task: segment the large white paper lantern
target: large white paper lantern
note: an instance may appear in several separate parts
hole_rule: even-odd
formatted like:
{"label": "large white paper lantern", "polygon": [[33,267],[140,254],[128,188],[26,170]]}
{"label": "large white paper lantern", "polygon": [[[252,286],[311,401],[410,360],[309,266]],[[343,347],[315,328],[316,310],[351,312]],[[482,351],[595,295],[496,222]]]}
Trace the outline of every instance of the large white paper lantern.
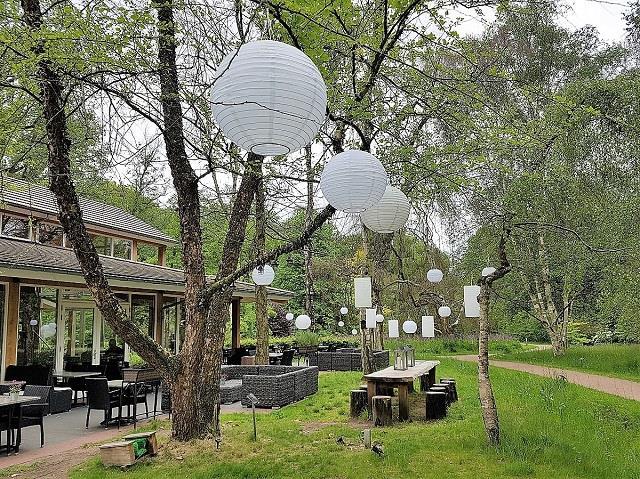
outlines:
{"label": "large white paper lantern", "polygon": [[275,273],[273,269],[270,265],[265,265],[263,266],[259,266],[254,269],[252,273],[252,279],[256,285],[265,286],[270,285],[273,281],[275,277]]}
{"label": "large white paper lantern", "polygon": [[356,150],[347,150],[335,156],[327,162],[320,179],[320,188],[325,198],[334,208],[350,213],[360,213],[370,208],[378,203],[384,195],[388,180],[386,171],[380,161],[368,152]]}
{"label": "large white paper lantern", "polygon": [[398,338],[399,336],[399,325],[398,320],[389,320],[388,323],[388,333],[390,338]]}
{"label": "large white paper lantern", "polygon": [[287,313],[285,317],[288,321],[292,321],[294,318],[294,317],[293,313],[289,312],[290,313]]}
{"label": "large white paper lantern", "polygon": [[311,59],[299,50],[282,42],[263,40],[248,43],[226,56],[217,69],[211,91],[212,114],[214,118],[226,137],[245,150],[266,156],[281,155],[296,151],[312,142],[325,120],[327,100],[326,86],[319,71]]}
{"label": "large white paper lantern", "polygon": [[446,318],[450,316],[451,315],[451,311],[450,307],[446,306],[442,306],[438,308],[438,313],[440,317]]}
{"label": "large white paper lantern", "polygon": [[464,286],[464,304],[465,316],[468,318],[480,318],[480,306],[478,300],[478,296],[480,293],[480,286],[474,285],[470,285],[468,286]]}
{"label": "large white paper lantern", "polygon": [[385,319],[383,314],[377,314],[376,317],[376,321],[377,323],[381,323],[384,322],[384,318]]}
{"label": "large white paper lantern", "polygon": [[404,193],[399,189],[388,184],[381,200],[370,208],[360,214],[361,219],[365,226],[373,231],[380,233],[392,233],[402,228],[405,224],[408,218],[410,211],[410,204],[408,199]]}
{"label": "large white paper lantern", "polygon": [[429,282],[434,283],[438,283],[442,281],[443,277],[443,272],[439,269],[435,268],[433,268],[427,271],[427,278]]}
{"label": "large white paper lantern", "polygon": [[408,334],[414,334],[417,330],[417,325],[415,321],[409,320],[408,321],[404,321],[402,327],[403,331]]}
{"label": "large white paper lantern", "polygon": [[38,324],[38,320],[34,319],[31,319],[29,323],[32,326],[36,326]]}
{"label": "large white paper lantern", "polygon": [[344,306],[340,308],[340,314],[342,315],[346,315],[348,312],[348,308],[345,306]]}
{"label": "large white paper lantern", "polygon": [[433,316],[422,316],[422,336],[426,338],[431,338],[435,337],[435,324]]}
{"label": "large white paper lantern", "polygon": [[376,326],[376,309],[374,308],[367,308],[365,314],[365,322],[366,328],[371,329],[375,328]]}
{"label": "large white paper lantern", "polygon": [[305,314],[300,314],[295,320],[295,325],[297,329],[304,330],[308,329],[311,325],[311,320],[309,316]]}
{"label": "large white paper lantern", "polygon": [[488,266],[484,268],[481,273],[482,277],[484,277],[488,276],[492,274],[496,271],[496,268],[491,266]]}
{"label": "large white paper lantern", "polygon": [[358,278],[354,278],[354,301],[355,307],[360,308],[370,308],[372,305],[371,292],[372,284],[371,277],[362,277]]}

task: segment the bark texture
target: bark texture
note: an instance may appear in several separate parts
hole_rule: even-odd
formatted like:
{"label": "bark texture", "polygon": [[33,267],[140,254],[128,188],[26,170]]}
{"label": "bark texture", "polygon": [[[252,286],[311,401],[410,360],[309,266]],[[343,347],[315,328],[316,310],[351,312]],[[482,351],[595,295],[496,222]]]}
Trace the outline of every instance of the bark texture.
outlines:
{"label": "bark texture", "polygon": [[[256,355],[255,359],[256,363],[264,365],[269,364],[269,357],[268,353],[269,341],[269,327],[267,307],[267,287],[256,285],[255,291],[256,295],[255,309],[256,319]],[[266,214],[265,201],[265,191],[264,178],[260,170],[255,193],[255,232],[254,247],[256,256],[264,255],[265,247]]]}
{"label": "bark texture", "polygon": [[[313,247],[312,238],[305,245],[303,249],[305,278],[305,309],[306,313],[311,319],[313,324],[314,319],[314,286],[312,265]],[[305,150],[305,163],[307,186],[307,199],[305,213],[305,226],[307,229],[313,220],[314,206],[314,201],[313,197],[314,193],[313,180],[314,178],[311,151],[310,145]]]}

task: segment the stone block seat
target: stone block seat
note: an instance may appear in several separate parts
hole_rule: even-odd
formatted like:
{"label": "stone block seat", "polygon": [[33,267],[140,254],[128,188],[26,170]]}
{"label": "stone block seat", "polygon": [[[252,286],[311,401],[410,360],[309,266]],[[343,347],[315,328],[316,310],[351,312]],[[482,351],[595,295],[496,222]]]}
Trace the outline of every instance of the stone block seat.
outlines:
{"label": "stone block seat", "polygon": [[252,393],[258,400],[257,407],[281,407],[300,400],[317,392],[318,388],[318,368],[309,366],[281,366],[275,365],[243,366],[229,365],[222,367],[222,373],[226,378],[225,385],[221,388],[222,402],[226,402],[224,398],[236,400],[240,399],[243,406],[251,406],[247,396]]}
{"label": "stone block seat", "polygon": [[[318,367],[320,371],[327,371],[331,370],[338,371],[359,371],[362,369],[361,362],[361,353],[359,349],[353,348],[340,348],[335,351],[317,352],[309,357],[309,365]],[[389,366],[389,351],[376,351],[373,353],[374,359],[374,367],[375,371],[383,369]]]}

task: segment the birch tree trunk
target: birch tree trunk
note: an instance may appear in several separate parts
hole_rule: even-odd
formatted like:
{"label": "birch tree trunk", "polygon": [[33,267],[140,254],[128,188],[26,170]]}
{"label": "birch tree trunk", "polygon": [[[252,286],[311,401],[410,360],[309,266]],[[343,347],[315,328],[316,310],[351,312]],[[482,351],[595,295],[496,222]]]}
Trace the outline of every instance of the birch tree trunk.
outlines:
{"label": "birch tree trunk", "polygon": [[[266,286],[256,285],[255,291],[256,295],[255,309],[256,319],[256,364],[264,365],[269,364],[269,356],[268,352],[269,342],[269,325],[267,311],[267,290]],[[264,179],[261,170],[255,194],[255,240],[254,245],[256,256],[264,255],[265,249],[266,212],[265,210],[265,190]]]}
{"label": "birch tree trunk", "polygon": [[[306,313],[314,323],[314,286],[312,265],[313,249],[313,244],[311,240],[303,247],[305,278],[305,309]],[[305,160],[307,187],[305,218],[305,227],[308,227],[313,219],[314,205],[314,201],[313,196],[314,192],[313,181],[313,171],[311,151],[310,145],[305,150]]]}

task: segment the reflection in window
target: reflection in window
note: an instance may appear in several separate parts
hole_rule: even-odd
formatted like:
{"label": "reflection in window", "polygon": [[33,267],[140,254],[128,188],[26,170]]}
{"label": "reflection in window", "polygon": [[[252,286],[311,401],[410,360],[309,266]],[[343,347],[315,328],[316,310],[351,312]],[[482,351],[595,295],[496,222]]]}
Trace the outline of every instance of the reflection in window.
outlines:
{"label": "reflection in window", "polygon": [[153,326],[155,314],[154,307],[155,302],[154,300],[154,296],[140,295],[134,295],[131,296],[131,301],[132,311],[131,318],[135,324],[137,324],[139,328],[153,338],[153,333],[154,329]]}
{"label": "reflection in window", "polygon": [[2,217],[2,235],[5,236],[28,239],[30,238],[30,221],[25,218],[21,218],[3,214]]}
{"label": "reflection in window", "polygon": [[56,290],[52,288],[39,288],[27,286],[20,286],[20,292],[17,363],[21,365],[40,364],[49,366],[53,365],[54,357],[56,329]]}
{"label": "reflection in window", "polygon": [[111,238],[106,236],[98,235],[91,235],[92,241],[98,253],[99,254],[107,256],[111,256]]}
{"label": "reflection in window", "polygon": [[113,256],[117,258],[126,259],[131,259],[132,243],[130,240],[128,240],[113,238]]}
{"label": "reflection in window", "polygon": [[167,298],[163,307],[163,317],[162,324],[163,328],[162,335],[162,346],[172,352],[177,353],[177,336],[179,316],[179,311],[180,305],[175,298]]}
{"label": "reflection in window", "polygon": [[63,246],[63,241],[64,235],[62,226],[57,226],[50,224],[45,223],[41,223],[38,228],[38,242],[45,245],[59,246]]}

